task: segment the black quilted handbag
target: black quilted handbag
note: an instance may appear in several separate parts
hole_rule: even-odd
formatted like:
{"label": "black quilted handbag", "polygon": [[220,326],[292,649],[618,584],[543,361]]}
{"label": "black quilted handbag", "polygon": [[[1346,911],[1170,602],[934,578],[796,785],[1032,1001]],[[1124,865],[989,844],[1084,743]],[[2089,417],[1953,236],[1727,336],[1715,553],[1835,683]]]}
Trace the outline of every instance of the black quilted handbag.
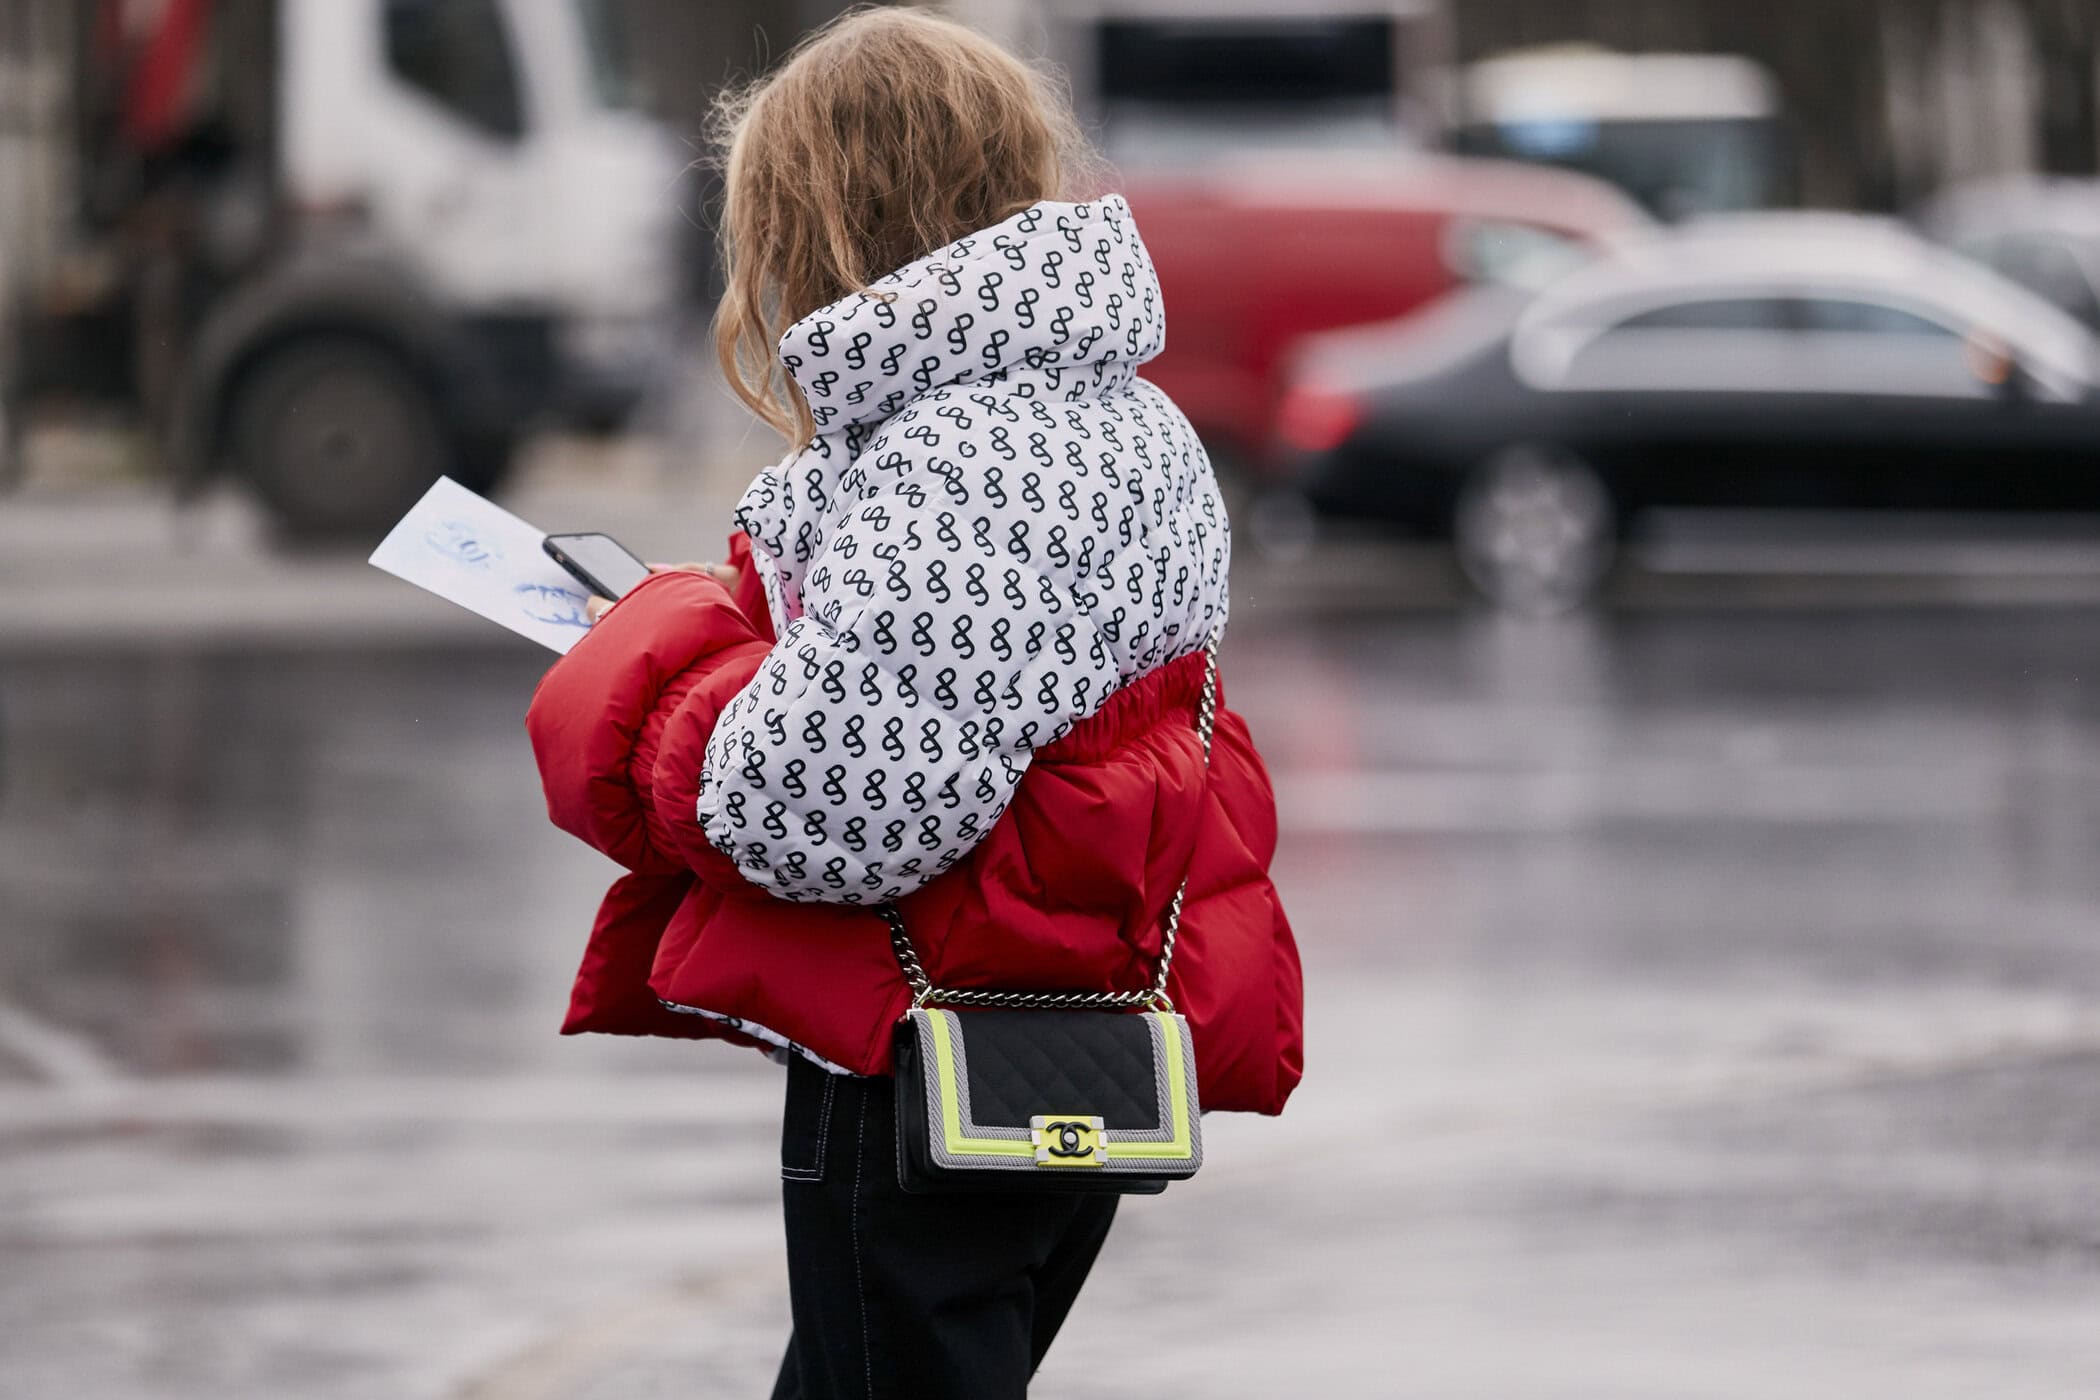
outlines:
{"label": "black quilted handbag", "polygon": [[[1005,1191],[1155,1193],[1195,1173],[1201,1163],[1200,1110],[1192,1038],[1187,1020],[1174,1012],[1165,992],[1186,890],[1184,878],[1164,919],[1160,961],[1150,987],[1124,992],[1033,992],[935,988],[919,962],[897,909],[884,905],[894,949],[915,999],[895,1030],[898,1171],[901,1188],[914,1193]],[[1197,726],[1208,765],[1217,704],[1216,636],[1208,642]]]}

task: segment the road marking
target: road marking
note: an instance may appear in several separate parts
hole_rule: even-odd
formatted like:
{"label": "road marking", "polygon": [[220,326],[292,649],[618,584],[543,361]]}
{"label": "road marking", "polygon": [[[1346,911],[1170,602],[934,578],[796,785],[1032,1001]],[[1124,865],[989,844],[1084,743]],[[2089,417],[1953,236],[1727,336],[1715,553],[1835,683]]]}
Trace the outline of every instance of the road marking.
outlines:
{"label": "road marking", "polygon": [[49,1084],[94,1093],[110,1091],[129,1078],[85,1036],[54,1024],[20,1007],[0,1001],[0,1052],[26,1063],[32,1074]]}

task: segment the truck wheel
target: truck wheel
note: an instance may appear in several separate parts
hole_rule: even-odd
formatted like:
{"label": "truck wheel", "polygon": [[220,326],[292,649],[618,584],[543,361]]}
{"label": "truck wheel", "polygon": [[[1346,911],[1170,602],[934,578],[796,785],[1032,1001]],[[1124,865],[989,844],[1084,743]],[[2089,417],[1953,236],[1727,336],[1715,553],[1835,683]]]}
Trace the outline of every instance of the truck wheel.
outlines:
{"label": "truck wheel", "polygon": [[452,464],[447,473],[461,484],[479,493],[491,494],[507,475],[517,448],[515,435],[494,431],[458,435],[452,444]]}
{"label": "truck wheel", "polygon": [[447,469],[450,445],[434,395],[399,358],[378,347],[345,337],[302,340],[270,352],[241,379],[228,412],[229,440],[235,462],[289,535],[306,539],[372,534],[388,528]]}
{"label": "truck wheel", "polygon": [[0,386],[0,494],[20,486],[24,472],[20,445],[14,430],[13,407],[4,391],[4,386]]}
{"label": "truck wheel", "polygon": [[1477,469],[1465,483],[1454,511],[1453,536],[1460,566],[1477,589],[1497,605],[1522,613],[1551,614],[1578,605],[1594,592],[1615,559],[1618,530],[1617,514],[1607,488],[1594,470],[1570,451],[1546,445],[1530,444],[1506,448]]}

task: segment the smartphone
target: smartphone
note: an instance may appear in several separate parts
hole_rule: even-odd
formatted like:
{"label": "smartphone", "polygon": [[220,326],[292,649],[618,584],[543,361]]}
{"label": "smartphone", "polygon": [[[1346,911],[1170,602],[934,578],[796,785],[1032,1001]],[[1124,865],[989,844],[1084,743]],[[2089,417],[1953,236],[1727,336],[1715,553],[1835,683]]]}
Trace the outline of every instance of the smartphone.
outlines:
{"label": "smartphone", "polygon": [[547,535],[543,546],[547,554],[579,582],[597,596],[617,600],[649,576],[650,570],[644,562],[609,536],[600,532]]}

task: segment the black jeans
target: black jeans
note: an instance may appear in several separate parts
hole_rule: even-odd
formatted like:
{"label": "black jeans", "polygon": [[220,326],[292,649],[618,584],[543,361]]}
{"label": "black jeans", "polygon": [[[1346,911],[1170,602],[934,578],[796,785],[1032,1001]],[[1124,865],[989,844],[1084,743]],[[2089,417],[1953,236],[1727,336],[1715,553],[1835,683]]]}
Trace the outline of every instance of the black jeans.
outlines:
{"label": "black jeans", "polygon": [[832,1075],[797,1056],[791,1057],[783,1131],[782,1168],[793,1329],[773,1400],[1020,1400],[1076,1297],[1111,1226],[1118,1197],[1111,1195],[907,1195],[897,1185],[893,1080]]}

